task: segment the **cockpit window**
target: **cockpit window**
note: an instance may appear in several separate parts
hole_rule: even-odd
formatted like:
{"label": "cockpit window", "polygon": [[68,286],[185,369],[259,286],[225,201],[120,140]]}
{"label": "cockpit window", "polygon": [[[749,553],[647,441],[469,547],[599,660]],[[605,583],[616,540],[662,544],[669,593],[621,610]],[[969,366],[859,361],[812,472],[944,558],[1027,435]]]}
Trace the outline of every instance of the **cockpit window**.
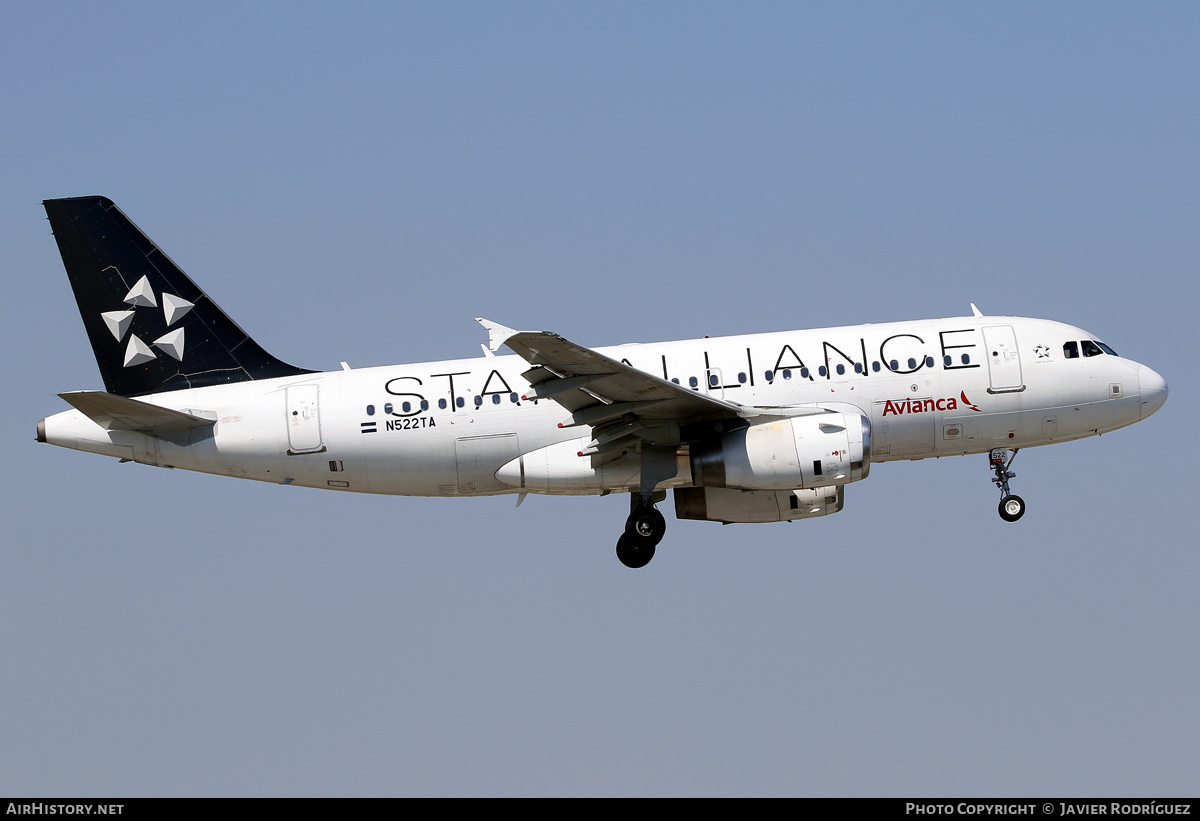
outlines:
{"label": "cockpit window", "polygon": [[1113,356],[1119,356],[1111,347],[1102,342],[1097,340],[1096,344],[1106,353]]}
{"label": "cockpit window", "polygon": [[1078,358],[1079,355],[1077,342],[1073,341],[1069,341],[1063,345],[1064,358],[1069,359]]}
{"label": "cockpit window", "polygon": [[1084,340],[1082,343],[1082,351],[1084,357],[1091,357],[1104,354],[1104,353],[1096,343],[1090,340]]}

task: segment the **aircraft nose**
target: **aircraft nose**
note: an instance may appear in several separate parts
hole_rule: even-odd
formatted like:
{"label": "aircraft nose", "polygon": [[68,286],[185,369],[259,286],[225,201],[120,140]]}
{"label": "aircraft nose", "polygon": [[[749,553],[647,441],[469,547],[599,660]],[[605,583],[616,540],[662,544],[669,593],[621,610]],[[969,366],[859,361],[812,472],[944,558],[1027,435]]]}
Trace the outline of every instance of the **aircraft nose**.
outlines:
{"label": "aircraft nose", "polygon": [[1168,394],[1167,384],[1161,375],[1144,365],[1139,365],[1139,376],[1141,403],[1141,415],[1143,419],[1155,413],[1166,401]]}

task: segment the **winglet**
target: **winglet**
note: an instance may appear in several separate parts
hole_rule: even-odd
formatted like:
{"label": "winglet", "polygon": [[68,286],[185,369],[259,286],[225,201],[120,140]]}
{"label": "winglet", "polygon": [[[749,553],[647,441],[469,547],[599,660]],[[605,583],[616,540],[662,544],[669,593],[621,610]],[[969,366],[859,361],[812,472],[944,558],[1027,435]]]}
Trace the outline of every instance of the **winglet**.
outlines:
{"label": "winglet", "polygon": [[508,327],[484,318],[476,318],[476,321],[482,325],[489,335],[489,339],[487,347],[490,351],[495,352],[509,338],[518,333],[518,331]]}
{"label": "winglet", "polygon": [[976,306],[973,302],[970,305],[974,317],[982,317],[983,315]]}

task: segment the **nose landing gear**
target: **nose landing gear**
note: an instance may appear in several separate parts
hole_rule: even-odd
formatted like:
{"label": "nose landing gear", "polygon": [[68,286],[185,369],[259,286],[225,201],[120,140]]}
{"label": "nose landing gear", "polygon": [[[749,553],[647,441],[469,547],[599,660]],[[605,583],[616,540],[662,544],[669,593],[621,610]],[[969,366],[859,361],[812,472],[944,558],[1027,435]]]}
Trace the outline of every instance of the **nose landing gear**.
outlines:
{"label": "nose landing gear", "polygon": [[1008,470],[1015,458],[1019,449],[1012,449],[1010,458],[1008,448],[996,448],[990,451],[989,462],[996,476],[991,480],[998,487],[1002,494],[998,509],[1000,517],[1007,522],[1015,522],[1024,515],[1026,507],[1022,498],[1010,492],[1009,479],[1015,478],[1016,474]]}

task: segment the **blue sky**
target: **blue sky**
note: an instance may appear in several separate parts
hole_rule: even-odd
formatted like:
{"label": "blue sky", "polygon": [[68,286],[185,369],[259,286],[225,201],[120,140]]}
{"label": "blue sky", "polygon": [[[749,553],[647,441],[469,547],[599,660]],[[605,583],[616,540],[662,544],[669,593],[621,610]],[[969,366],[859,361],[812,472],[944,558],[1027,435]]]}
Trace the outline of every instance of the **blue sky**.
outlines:
{"label": "blue sky", "polygon": [[[1198,488],[1186,435],[1198,377],[1191,346],[1200,259],[1200,11],[1192,4],[455,3],[295,4],[6,3],[0,10],[0,237],[6,250],[4,319],[9,473],[0,503],[9,536],[0,557],[0,793],[56,795],[682,795],[1195,795],[1200,758],[1198,561],[1191,512]],[[1014,465],[1029,512],[1017,526],[1000,522],[984,456],[881,465],[848,491],[843,513],[807,523],[731,527],[674,520],[652,566],[630,573],[612,555],[626,499],[430,500],[332,494],[160,470],[35,444],[35,421],[65,407],[56,392],[102,386],[42,210],[44,197],[109,195],[271,353],[305,367],[361,366],[477,355],[486,336],[471,317],[553,331],[591,345],[967,314],[970,300],[989,313],[1041,316],[1075,323],[1166,376],[1172,397],[1154,418],[1106,437],[1023,452]]]}

